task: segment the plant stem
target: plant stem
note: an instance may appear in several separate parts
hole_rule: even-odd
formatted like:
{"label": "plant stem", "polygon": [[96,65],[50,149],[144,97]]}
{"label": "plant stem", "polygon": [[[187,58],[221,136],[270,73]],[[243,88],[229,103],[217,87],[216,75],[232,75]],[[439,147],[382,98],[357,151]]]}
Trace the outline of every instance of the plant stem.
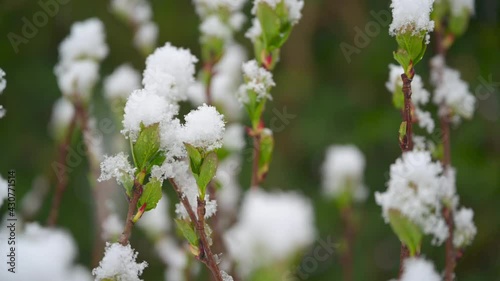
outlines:
{"label": "plant stem", "polygon": [[56,226],[59,215],[59,211],[63,195],[67,187],[68,181],[66,166],[66,158],[68,154],[68,150],[71,144],[72,137],[75,130],[77,118],[77,114],[74,114],[67,129],[65,137],[63,141],[59,146],[58,159],[59,164],[61,164],[61,178],[58,179],[58,181],[52,202],[51,208],[47,222],[47,226]]}
{"label": "plant stem", "polygon": [[412,109],[413,107],[411,98],[412,94],[411,84],[412,80],[406,74],[402,74],[403,88],[402,88],[404,96],[403,122],[406,122],[406,133],[404,137],[400,143],[401,149],[403,153],[413,150],[413,135],[412,124],[413,126],[412,117]]}
{"label": "plant stem", "polygon": [[[453,281],[457,258],[456,250],[453,244],[454,228],[453,210],[449,206],[445,206],[442,211],[443,216],[448,227],[449,234],[445,244],[445,266],[444,281]],[[450,121],[449,110],[445,104],[441,104],[439,107],[440,121],[441,130],[442,130],[443,157],[441,161],[444,169],[444,173],[448,174],[451,163],[451,156]],[[442,56],[443,61],[447,52],[447,48],[444,43],[444,38],[441,27],[435,32],[436,44],[436,51],[438,55]],[[443,72],[444,70],[441,66],[440,69],[434,69],[439,74],[437,83],[443,83]]]}
{"label": "plant stem", "polygon": [[[411,84],[412,80],[404,72],[401,76],[403,83],[404,106],[403,111],[403,122],[406,122],[406,130],[405,135],[400,141],[400,146],[403,153],[411,151],[413,148],[413,141],[412,118],[412,113],[411,111],[413,106],[411,99],[412,93]],[[404,270],[404,261],[410,256],[410,252],[406,245],[401,244],[400,255],[400,262],[399,277],[401,278],[402,274]],[[410,69],[410,73],[414,73],[414,69]]]}
{"label": "plant stem", "polygon": [[343,232],[345,247],[341,260],[343,272],[343,281],[353,281],[353,269],[354,271],[353,261],[354,243],[356,232],[355,226],[353,220],[353,211],[351,206],[341,209],[341,217],[343,225]]}
{"label": "plant stem", "polygon": [[133,229],[134,223],[133,218],[137,208],[137,204],[141,195],[143,191],[143,187],[141,183],[136,179],[134,179],[133,194],[132,198],[130,198],[129,203],[128,210],[125,227],[118,241],[118,242],[124,246],[125,246],[129,243],[129,239],[131,235],[132,227]]}
{"label": "plant stem", "polygon": [[252,173],[251,184],[251,188],[256,189],[258,189],[260,182],[259,175],[258,175],[260,156],[260,144],[261,142],[260,133],[255,133],[253,136],[253,154]]}
{"label": "plant stem", "polygon": [[205,200],[198,197],[197,200],[198,204],[197,209],[197,215],[195,214],[191,205],[188,199],[177,184],[173,179],[169,179],[169,180],[178,196],[180,200],[187,212],[191,220],[195,225],[196,232],[198,233],[199,239],[199,243],[200,253],[198,259],[204,263],[211,272],[216,281],[223,281],[220,269],[218,267],[217,263],[211,250],[205,230]]}

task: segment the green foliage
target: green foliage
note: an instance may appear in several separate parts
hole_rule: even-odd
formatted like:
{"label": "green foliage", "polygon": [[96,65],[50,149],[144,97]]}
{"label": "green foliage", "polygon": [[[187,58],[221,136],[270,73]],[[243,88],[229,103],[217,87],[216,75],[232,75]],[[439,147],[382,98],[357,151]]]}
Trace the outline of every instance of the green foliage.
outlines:
{"label": "green foliage", "polygon": [[175,219],[176,224],[178,228],[189,243],[190,245],[195,247],[197,248],[199,244],[198,237],[191,222],[189,221],[184,220],[180,219]]}
{"label": "green foliage", "polygon": [[149,172],[152,166],[159,163],[163,162],[164,158],[163,154],[159,151],[160,147],[159,124],[154,124],[147,127],[141,126],[141,130],[137,140],[133,145],[133,150],[134,160],[139,171],[141,170],[145,170]]}
{"label": "green foliage", "polygon": [[146,204],[146,208],[145,211],[147,211],[151,210],[155,208],[162,197],[162,184],[159,180],[154,179],[145,185],[144,184],[144,189],[142,194],[138,201],[137,208],[139,208],[145,204]]}
{"label": "green foliage", "polygon": [[419,227],[412,222],[399,212],[400,211],[393,210],[389,210],[389,218],[391,226],[393,230],[403,244],[404,244],[408,247],[411,256],[414,256],[420,252],[421,244],[423,235]]}

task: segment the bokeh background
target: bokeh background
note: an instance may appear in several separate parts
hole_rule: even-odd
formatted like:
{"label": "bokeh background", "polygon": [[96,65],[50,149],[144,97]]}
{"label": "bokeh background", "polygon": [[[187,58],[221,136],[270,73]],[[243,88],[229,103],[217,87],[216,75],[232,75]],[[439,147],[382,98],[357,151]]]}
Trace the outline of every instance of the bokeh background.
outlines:
{"label": "bokeh background", "polygon": [[[274,101],[268,106],[267,120],[273,117],[273,108],[296,116],[275,135],[277,144],[273,162],[265,187],[298,190],[314,200],[319,238],[333,237],[336,241],[341,233],[338,210],[322,197],[320,191],[320,168],[326,148],[332,144],[354,143],[365,153],[367,161],[365,182],[372,192],[384,190],[390,164],[401,154],[396,137],[401,115],[391,105],[391,96],[384,86],[388,76],[388,64],[393,63],[392,52],[396,47],[395,40],[388,35],[388,25],[376,21],[370,12],[389,11],[390,1],[348,0],[306,0],[303,18],[284,47],[281,61],[274,76],[278,85],[273,92]],[[53,103],[60,95],[53,70],[58,59],[56,50],[73,22],[96,16],[104,22],[111,52],[101,67],[101,75],[109,75],[117,65],[128,62],[138,69],[144,69],[144,59],[132,45],[131,30],[109,12],[107,0],[72,0],[60,6],[60,10],[28,43],[20,45],[18,54],[14,51],[7,37],[8,32],[21,33],[23,17],[31,18],[40,8],[35,0],[0,0],[0,67],[6,71],[8,83],[6,91],[0,97],[0,104],[7,108],[7,116],[0,121],[0,173],[5,176],[10,168],[17,171],[17,199],[21,200],[37,176],[44,175],[53,183],[55,178],[51,166],[56,154],[56,146],[47,129]],[[500,2],[496,0],[479,0],[476,4],[476,13],[466,34],[458,40],[449,53],[448,64],[461,71],[463,79],[470,82],[471,92],[480,94],[475,118],[452,130],[452,161],[457,170],[457,186],[462,204],[474,209],[478,235],[458,264],[457,277],[461,281],[500,280],[500,142],[499,111],[500,73]],[[365,205],[359,206],[361,225],[355,248],[355,280],[388,280],[396,275],[399,261],[399,243],[388,225],[384,224],[372,193]],[[93,206],[86,178],[87,166],[84,162],[70,173],[70,190],[64,195],[60,223],[75,236],[80,250],[79,262],[90,267],[93,236],[92,214]],[[198,32],[199,21],[189,0],[151,0],[154,11],[154,19],[160,26],[160,45],[169,40],[175,45],[189,48],[199,55]],[[140,259],[147,259],[151,264],[143,276],[145,280],[163,280],[163,269],[160,263],[154,261],[152,247],[142,239],[143,235],[137,228],[132,242],[140,252]],[[343,42],[354,46],[356,27],[363,29],[372,22],[379,24],[380,29],[359,52],[346,59],[339,46]],[[341,280],[341,271],[338,256],[334,255],[309,275],[307,280]],[[443,268],[444,249],[426,245],[422,251],[435,261],[438,268]],[[428,60],[434,53],[431,45],[424,60],[416,69],[430,90]],[[41,210],[32,220],[46,221],[53,185]],[[96,94],[96,106],[103,117],[107,114],[99,84]],[[249,188],[248,160],[241,178],[243,188]],[[251,50],[251,44],[241,34],[237,39]]]}

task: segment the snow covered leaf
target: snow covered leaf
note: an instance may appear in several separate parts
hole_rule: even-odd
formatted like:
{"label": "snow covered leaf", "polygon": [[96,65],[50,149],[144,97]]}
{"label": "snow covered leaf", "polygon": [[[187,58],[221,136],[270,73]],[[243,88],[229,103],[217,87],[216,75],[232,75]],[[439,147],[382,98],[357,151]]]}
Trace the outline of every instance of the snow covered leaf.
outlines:
{"label": "snow covered leaf", "polygon": [[200,170],[200,167],[202,163],[202,157],[200,152],[193,146],[187,143],[183,144],[185,145],[190,161],[190,166],[193,173],[194,174],[198,175]]}
{"label": "snow covered leaf", "polygon": [[206,156],[204,157],[203,162],[200,168],[200,172],[199,175],[196,180],[199,188],[201,192],[201,197],[204,198],[207,185],[208,185],[215,175],[217,170],[218,162],[218,158],[216,153],[215,152],[211,152]]}
{"label": "snow covered leaf", "polygon": [[133,147],[134,153],[134,157],[138,170],[149,169],[151,166],[151,164],[156,157],[159,151],[160,145],[159,127],[158,123],[152,125],[147,127],[143,127],[136,142]]}
{"label": "snow covered leaf", "polygon": [[138,202],[137,207],[139,208],[145,204],[146,204],[145,212],[151,210],[155,208],[162,197],[162,182],[159,181],[155,179],[153,179],[153,180],[147,183],[144,187],[143,193],[142,194]]}

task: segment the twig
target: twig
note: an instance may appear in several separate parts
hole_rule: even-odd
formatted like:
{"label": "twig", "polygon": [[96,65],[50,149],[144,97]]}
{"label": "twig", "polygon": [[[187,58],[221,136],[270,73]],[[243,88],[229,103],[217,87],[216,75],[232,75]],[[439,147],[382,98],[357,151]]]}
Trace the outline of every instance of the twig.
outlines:
{"label": "twig", "polygon": [[214,278],[218,281],[223,281],[220,269],[219,269],[209,245],[207,236],[205,230],[204,215],[205,217],[205,200],[198,197],[197,202],[198,202],[197,211],[198,217],[194,212],[190,203],[188,199],[173,179],[168,179],[172,185],[174,190],[177,194],[180,200],[187,212],[191,220],[195,225],[196,231],[199,237],[199,243],[200,253],[198,259],[204,263],[208,268],[211,272]]}
{"label": "twig", "polygon": [[403,85],[404,102],[403,117],[403,121],[406,122],[406,131],[405,135],[400,143],[401,149],[403,153],[413,150],[413,141],[412,118],[412,111],[411,113],[413,107],[411,98],[412,94],[412,90],[411,85],[412,80],[404,73],[400,76],[402,77]]}
{"label": "twig", "polygon": [[[404,106],[403,111],[403,122],[406,122],[406,131],[404,137],[400,141],[400,146],[403,153],[411,151],[413,148],[413,141],[412,118],[411,111],[413,106],[411,101],[412,91],[411,84],[414,73],[413,67],[410,71],[411,78],[409,78],[404,72],[401,76],[403,83]],[[410,255],[409,249],[402,242],[400,252],[400,262],[399,277],[401,277],[404,270],[404,262]]]}
{"label": "twig", "polygon": [[133,218],[137,208],[137,204],[141,195],[143,191],[143,187],[141,183],[136,179],[134,179],[133,195],[129,202],[128,210],[125,227],[118,241],[121,244],[125,246],[129,243],[129,239],[131,235],[132,227],[133,229],[134,223]]}
{"label": "twig", "polygon": [[261,138],[260,133],[255,133],[253,136],[253,156],[252,173],[251,184],[251,188],[256,189],[260,186],[260,181],[258,173],[259,169],[260,153],[260,148]]}
{"label": "twig", "polygon": [[[448,227],[449,234],[445,244],[445,266],[444,281],[452,281],[454,277],[454,273],[456,265],[457,257],[456,249],[453,244],[454,226],[453,211],[447,206],[445,206],[442,211],[443,216]],[[451,163],[451,151],[450,128],[450,121],[449,110],[445,104],[439,105],[440,122],[442,133],[443,153],[442,164],[444,168],[444,173],[448,174]],[[447,48],[444,44],[444,39],[441,27],[435,32],[436,42],[436,52],[445,59]],[[443,83],[443,73],[444,69],[442,68],[434,70],[438,72],[438,79],[437,83]]]}
{"label": "twig", "polygon": [[48,226],[56,226],[59,215],[59,211],[63,195],[67,187],[68,181],[66,166],[66,159],[69,147],[70,147],[73,134],[75,130],[76,124],[77,116],[78,115],[74,114],[67,129],[65,137],[63,141],[59,147],[59,154],[58,161],[61,165],[61,178],[58,178],[58,181],[54,195],[47,223]]}

